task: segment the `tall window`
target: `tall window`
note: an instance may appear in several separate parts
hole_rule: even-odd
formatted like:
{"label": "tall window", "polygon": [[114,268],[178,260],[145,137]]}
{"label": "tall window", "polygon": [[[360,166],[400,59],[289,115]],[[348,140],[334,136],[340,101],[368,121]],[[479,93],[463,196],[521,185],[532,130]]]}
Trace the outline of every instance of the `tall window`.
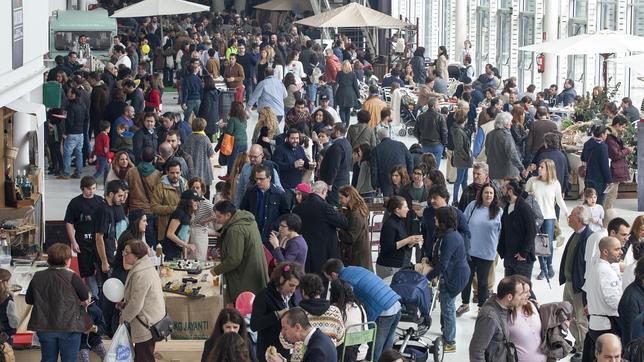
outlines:
{"label": "tall window", "polygon": [[450,37],[450,32],[451,26],[450,22],[451,16],[451,0],[441,0],[439,3],[439,46],[443,45],[448,49],[448,53],[454,50],[449,48]]}
{"label": "tall window", "polygon": [[[525,0],[521,3],[522,9],[519,19],[519,47],[530,45],[534,43],[535,35],[535,0]],[[534,73],[535,65],[534,52],[519,51],[519,62],[518,66],[519,70],[518,75],[518,85],[519,89],[523,90],[530,84],[534,82]]]}
{"label": "tall window", "polygon": [[[569,22],[568,36],[573,36],[583,34],[587,32],[587,16],[588,0],[574,0],[570,3],[572,16]],[[573,79],[577,84],[581,85],[581,92],[585,91],[583,86],[585,77],[586,55],[572,55],[568,57],[567,78]],[[579,91],[580,87],[576,86],[577,90]]]}
{"label": "tall window", "polygon": [[476,61],[477,73],[480,73],[484,68],[485,64],[489,62],[489,57],[490,19],[489,0],[481,0],[478,8],[477,9],[477,42],[478,48],[475,53]]}
{"label": "tall window", "polygon": [[617,0],[599,0],[598,3],[599,12],[598,30],[617,30]]}
{"label": "tall window", "polygon": [[502,77],[505,77],[509,75],[509,65],[511,41],[511,11],[510,7],[512,2],[505,0],[499,3],[500,6],[509,6],[505,8],[499,8],[497,15],[497,56],[496,63]]}
{"label": "tall window", "polygon": [[[631,34],[639,36],[644,36],[644,0],[630,0],[630,20],[629,24]],[[643,82],[637,79],[638,73],[632,69],[627,67],[626,69],[629,75],[624,78],[628,81],[624,88],[626,90],[625,95],[629,96],[633,99],[638,99],[638,100],[644,96],[644,86]]]}

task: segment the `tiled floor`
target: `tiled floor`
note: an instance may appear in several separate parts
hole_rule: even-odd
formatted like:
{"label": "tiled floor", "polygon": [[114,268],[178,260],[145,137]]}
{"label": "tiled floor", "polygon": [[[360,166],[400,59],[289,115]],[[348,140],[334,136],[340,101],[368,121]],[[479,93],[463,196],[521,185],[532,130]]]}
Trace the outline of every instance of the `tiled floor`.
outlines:
{"label": "tiled floor", "polygon": [[[45,214],[46,220],[62,220],[69,200],[80,193],[79,186],[79,180],[58,180],[48,175],[45,182]],[[445,361],[463,361],[468,360],[468,347],[474,328],[477,311],[475,304],[470,304],[470,311],[457,319],[457,352],[445,356]],[[539,281],[533,278],[535,293],[540,303],[546,303],[562,300],[563,288],[558,285],[556,277],[549,285],[545,280]],[[638,214],[636,210],[637,206],[636,200],[617,200],[616,206],[619,210],[619,215],[631,223]],[[438,308],[431,314],[434,322],[427,337],[433,339],[440,335],[439,312]],[[164,94],[164,111],[178,111],[180,107],[176,106],[176,94]],[[257,119],[256,112],[248,122],[247,132],[250,140]],[[557,271],[563,249],[561,248],[556,251],[554,264]],[[560,222],[564,235],[569,236],[571,231],[566,225],[565,217]],[[497,282],[503,275],[502,263],[498,264],[496,271]],[[399,139],[409,146],[416,140],[409,137]],[[216,176],[224,174],[226,168],[215,168]],[[89,167],[84,170],[83,175],[93,175],[93,168]],[[580,203],[574,201],[566,201],[569,209]],[[456,298],[456,304],[460,306],[460,297]],[[102,194],[102,186],[99,186],[99,194]],[[535,278],[538,272],[535,267]],[[356,121],[354,116],[352,122]]]}

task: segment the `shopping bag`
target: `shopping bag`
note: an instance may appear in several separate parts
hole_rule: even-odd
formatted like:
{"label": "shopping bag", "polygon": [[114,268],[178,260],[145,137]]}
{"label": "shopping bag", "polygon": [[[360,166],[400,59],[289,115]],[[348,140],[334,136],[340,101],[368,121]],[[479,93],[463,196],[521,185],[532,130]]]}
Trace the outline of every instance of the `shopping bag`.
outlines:
{"label": "shopping bag", "polygon": [[234,136],[231,135],[226,133],[225,135],[224,133],[223,139],[220,150],[220,153],[226,156],[228,156],[232,155],[234,144]]}
{"label": "shopping bag", "polygon": [[112,339],[111,344],[107,352],[104,362],[134,362],[134,357],[133,348],[130,340],[130,336],[127,328],[125,324],[121,324],[118,328]]}

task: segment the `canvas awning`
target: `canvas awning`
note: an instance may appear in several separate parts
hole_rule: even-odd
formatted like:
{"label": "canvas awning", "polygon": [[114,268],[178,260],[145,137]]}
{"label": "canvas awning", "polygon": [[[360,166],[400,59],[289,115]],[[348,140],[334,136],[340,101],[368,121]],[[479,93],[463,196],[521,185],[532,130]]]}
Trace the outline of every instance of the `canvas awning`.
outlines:
{"label": "canvas awning", "polygon": [[295,22],[297,24],[322,28],[347,28],[370,27],[386,29],[393,29],[409,27],[413,25],[373,9],[364,6],[358,3],[350,3],[350,4],[309,17]]}
{"label": "canvas awning", "polygon": [[116,18],[130,18],[150,16],[155,16],[172,15],[205,12],[209,12],[211,7],[182,0],[145,0],[140,2],[115,11],[111,17]]}

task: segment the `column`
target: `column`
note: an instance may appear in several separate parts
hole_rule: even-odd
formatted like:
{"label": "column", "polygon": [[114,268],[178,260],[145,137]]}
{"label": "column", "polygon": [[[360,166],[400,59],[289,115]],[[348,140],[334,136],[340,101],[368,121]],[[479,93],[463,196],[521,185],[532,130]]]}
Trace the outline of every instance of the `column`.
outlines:
{"label": "column", "polygon": [[29,163],[29,143],[27,138],[27,134],[32,128],[35,118],[33,115],[21,112],[15,112],[13,116],[13,146],[19,148],[18,155],[14,162],[14,171],[19,170],[23,170]]}
{"label": "column", "polygon": [[[559,16],[558,5],[558,0],[544,0],[544,15],[543,20],[544,24],[543,29],[545,36],[544,42],[557,40],[558,14]],[[549,54],[545,53],[545,70],[542,76],[542,84],[544,88],[549,86],[551,84],[557,84],[557,56],[553,54]]]}
{"label": "column", "polygon": [[463,44],[467,37],[467,0],[456,0],[455,5],[456,14],[455,21],[455,60],[462,61],[461,56],[462,52]]}

